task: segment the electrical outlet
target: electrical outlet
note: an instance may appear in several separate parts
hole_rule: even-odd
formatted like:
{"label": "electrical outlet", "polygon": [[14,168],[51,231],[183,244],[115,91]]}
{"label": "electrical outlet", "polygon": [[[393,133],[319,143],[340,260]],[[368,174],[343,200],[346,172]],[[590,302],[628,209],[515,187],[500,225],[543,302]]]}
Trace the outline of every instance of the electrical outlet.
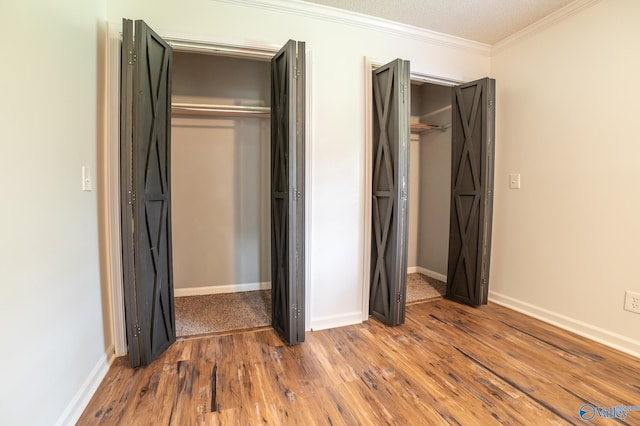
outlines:
{"label": "electrical outlet", "polygon": [[640,313],[640,293],[636,293],[628,290],[625,293],[625,300],[624,309],[636,313]]}

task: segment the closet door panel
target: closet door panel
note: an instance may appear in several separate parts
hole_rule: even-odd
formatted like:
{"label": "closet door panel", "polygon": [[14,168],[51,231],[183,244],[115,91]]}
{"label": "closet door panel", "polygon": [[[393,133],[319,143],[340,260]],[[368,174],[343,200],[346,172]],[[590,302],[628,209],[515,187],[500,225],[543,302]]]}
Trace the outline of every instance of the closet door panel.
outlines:
{"label": "closet door panel", "polygon": [[[127,241],[132,241],[132,253],[125,253],[130,268],[125,278],[125,309],[131,366],[148,365],[176,340],[173,292],[171,233],[170,156],[170,119],[172,51],[170,46],[142,21],[135,21],[134,50],[123,52],[123,67],[129,67],[125,75],[132,80],[132,92],[126,95],[125,111],[130,111],[131,127],[124,136],[131,157],[123,160],[124,167],[130,167],[131,185],[123,204],[128,203],[133,214],[126,227],[131,236],[127,236]],[[123,46],[132,46],[128,40]],[[125,21],[125,25],[131,25],[130,21]]]}
{"label": "closet door panel", "polygon": [[271,119],[271,240],[272,322],[274,327],[289,345],[303,342],[305,326],[304,319],[304,205],[305,201],[304,180],[304,105],[305,43],[290,40],[271,60],[271,76],[272,80],[271,95],[272,110]]}
{"label": "closet door panel", "polygon": [[410,133],[410,79],[409,62],[398,59],[373,71],[373,151],[372,204],[372,234],[369,314],[388,325],[398,325],[404,322],[405,315],[406,281],[408,242],[407,234],[408,212],[409,141]]}
{"label": "closet door panel", "polygon": [[494,172],[494,136],[495,80],[486,78],[455,87],[452,102],[452,181],[450,219],[450,232],[448,270],[446,297],[467,304],[475,306],[487,304],[491,240],[493,176]]}

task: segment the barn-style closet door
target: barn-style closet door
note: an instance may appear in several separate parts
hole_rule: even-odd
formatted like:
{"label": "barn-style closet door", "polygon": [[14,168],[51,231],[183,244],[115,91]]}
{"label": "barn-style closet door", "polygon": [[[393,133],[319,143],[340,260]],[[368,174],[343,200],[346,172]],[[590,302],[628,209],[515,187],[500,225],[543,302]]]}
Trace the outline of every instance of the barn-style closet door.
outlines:
{"label": "barn-style closet door", "polygon": [[272,322],[273,326],[286,342],[291,345],[303,342],[305,337],[304,290],[304,205],[305,201],[304,168],[304,115],[305,95],[304,91],[305,61],[305,43],[291,40],[273,57],[271,64],[271,227],[271,242]]}
{"label": "barn-style closet door", "polygon": [[126,326],[130,364],[134,366],[149,364],[176,340],[173,292],[171,230],[170,165],[170,115],[172,48],[142,21],[135,21],[135,35],[132,21],[123,19],[122,76],[122,115],[121,154],[123,246]]}
{"label": "barn-style closet door", "polygon": [[408,238],[407,233],[408,209],[408,189],[409,163],[408,159],[410,130],[410,77],[409,62],[398,59],[373,71],[372,79],[373,87],[373,157],[372,198],[372,233],[370,291],[370,315],[389,325],[398,325],[404,323],[405,313]]}
{"label": "barn-style closet door", "polygon": [[494,167],[495,89],[495,80],[486,78],[455,87],[453,92],[452,109],[452,179],[449,252],[446,297],[470,305],[476,306],[487,304],[491,241]]}

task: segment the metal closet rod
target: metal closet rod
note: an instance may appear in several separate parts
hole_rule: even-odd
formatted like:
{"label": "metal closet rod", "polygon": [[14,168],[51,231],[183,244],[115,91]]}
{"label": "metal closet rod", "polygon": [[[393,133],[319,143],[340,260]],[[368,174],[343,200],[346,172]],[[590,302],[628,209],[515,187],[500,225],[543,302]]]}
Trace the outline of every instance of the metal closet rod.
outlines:
{"label": "metal closet rod", "polygon": [[410,123],[411,131],[412,133],[416,133],[420,134],[426,132],[438,130],[443,132],[452,127],[450,123],[443,125],[433,125],[425,123],[417,122],[413,122],[415,123]]}
{"label": "metal closet rod", "polygon": [[425,131],[435,131],[435,130],[443,132],[451,128],[451,123],[447,123],[449,124],[437,125],[431,125],[433,126]]}
{"label": "metal closet rod", "polygon": [[445,124],[436,126],[435,126],[433,130],[439,130],[443,132],[452,127],[452,124],[450,123]]}
{"label": "metal closet rod", "polygon": [[258,106],[221,105],[211,104],[177,103],[171,103],[172,113],[181,114],[212,115],[217,115],[255,117],[270,117],[270,107]]}

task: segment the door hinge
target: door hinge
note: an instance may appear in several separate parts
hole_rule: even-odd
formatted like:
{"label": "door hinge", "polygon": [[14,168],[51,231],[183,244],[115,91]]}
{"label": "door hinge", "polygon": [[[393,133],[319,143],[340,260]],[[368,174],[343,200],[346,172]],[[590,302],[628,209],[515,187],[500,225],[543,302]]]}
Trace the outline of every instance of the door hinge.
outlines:
{"label": "door hinge", "polygon": [[296,66],[294,66],[294,78],[298,79],[300,77],[301,73],[300,69]]}
{"label": "door hinge", "polygon": [[401,196],[402,201],[406,201],[408,197],[408,192],[407,181],[406,176],[403,176],[402,179],[402,185],[400,194]]}
{"label": "door hinge", "polygon": [[128,63],[129,65],[133,65],[137,60],[137,54],[132,50],[128,52]]}
{"label": "door hinge", "polygon": [[132,203],[136,201],[136,195],[132,191],[128,191],[128,204],[134,204]]}
{"label": "door hinge", "polygon": [[491,100],[489,100],[488,103],[489,108],[493,107],[493,101]]}
{"label": "door hinge", "polygon": [[401,303],[403,299],[403,296],[401,292],[398,292],[397,295],[397,303]]}
{"label": "door hinge", "polygon": [[137,324],[135,324],[132,326],[133,330],[133,336],[136,337],[137,337],[141,335],[141,329],[139,325]]}
{"label": "door hinge", "polygon": [[294,319],[298,319],[301,315],[301,309],[299,308],[294,304],[295,305],[291,305],[291,312]]}
{"label": "door hinge", "polygon": [[298,201],[301,197],[301,191],[295,188],[294,188],[292,192],[292,201]]}
{"label": "door hinge", "polygon": [[401,86],[402,98],[402,102],[404,105],[405,101],[405,95],[407,90],[407,86],[406,84],[402,84]]}

